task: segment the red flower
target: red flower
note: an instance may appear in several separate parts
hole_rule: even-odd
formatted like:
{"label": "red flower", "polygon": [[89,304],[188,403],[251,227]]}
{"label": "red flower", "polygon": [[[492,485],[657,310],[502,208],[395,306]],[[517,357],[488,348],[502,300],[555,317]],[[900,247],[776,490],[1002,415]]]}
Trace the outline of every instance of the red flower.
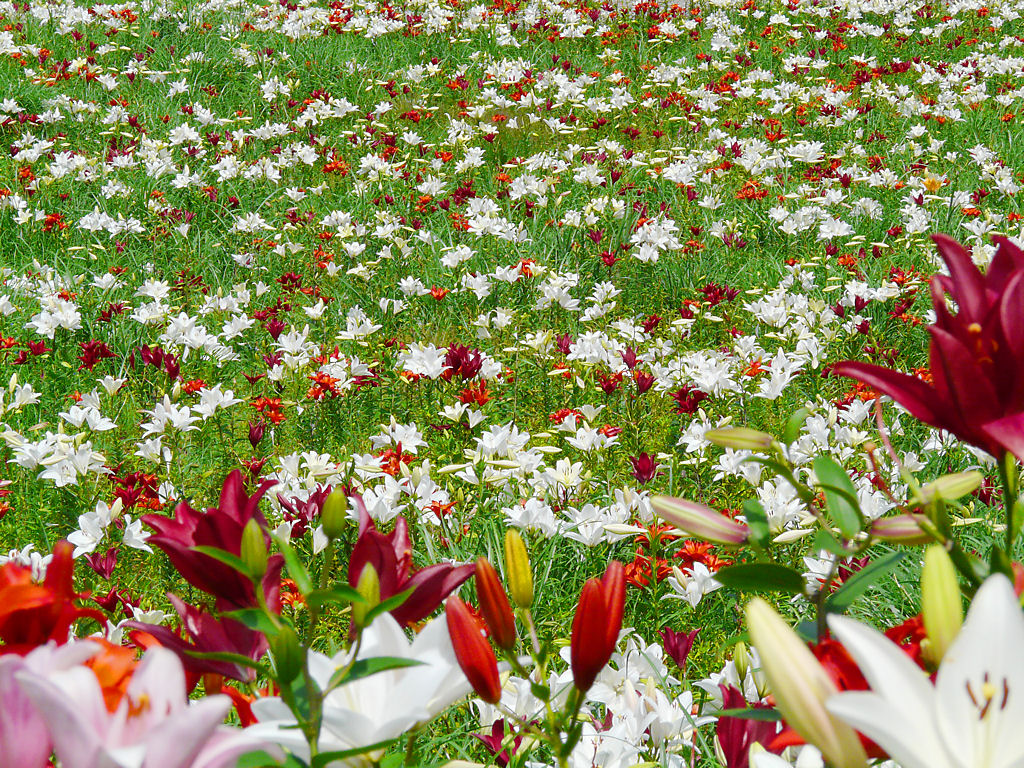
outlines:
{"label": "red flower", "polygon": [[[235,469],[224,481],[218,506],[201,513],[184,501],[176,507],[174,519],[154,514],[143,516],[141,520],[157,532],[147,541],[163,550],[183,578],[193,586],[216,597],[218,610],[229,610],[257,606],[255,588],[251,579],[229,566],[194,549],[198,546],[212,546],[236,556],[241,554],[242,533],[249,520],[254,519],[265,529],[266,521],[257,504],[275,481],[264,481],[252,496],[246,494],[242,473]],[[278,588],[283,561],[281,554],[269,557],[267,570],[263,578],[263,587],[267,602],[272,610],[279,610]]]}
{"label": "red flower", "polygon": [[455,655],[460,667],[476,693],[485,701],[491,704],[497,704],[501,697],[501,684],[495,655],[485,636],[483,628],[465,603],[456,596],[450,596],[446,603],[446,620]]}
{"label": "red flower", "polygon": [[412,588],[412,593],[402,604],[391,612],[396,621],[407,626],[424,619],[436,609],[447,596],[473,575],[475,568],[473,564],[454,566],[450,564],[437,564],[412,572],[412,546],[408,533],[408,523],[402,515],[396,519],[394,530],[388,535],[377,530],[360,496],[353,496],[360,516],[359,533],[350,558],[348,576],[350,585],[355,587],[365,566],[370,563],[377,572],[380,583],[380,599],[384,600]]}
{"label": "red flower", "polygon": [[486,558],[481,557],[476,560],[476,585],[480,609],[490,634],[498,646],[504,649],[510,649],[515,645],[516,639],[515,620],[506,593],[494,568]]}
{"label": "red flower", "polygon": [[104,626],[105,620],[101,612],[76,606],[74,601],[80,597],[73,589],[72,581],[74,566],[72,558],[73,546],[66,541],[60,541],[54,547],[53,556],[42,584],[32,582],[32,569],[12,562],[0,567],[0,648],[0,654],[25,655],[36,647],[53,640],[61,645],[67,641],[72,624],[80,618],[92,618]]}
{"label": "red flower", "polygon": [[[932,237],[951,274],[933,276],[931,284],[936,321],[931,325],[930,368],[932,383],[876,365],[851,361],[841,362],[832,369],[834,373],[855,378],[894,399],[920,421],[945,430],[1001,459],[1007,450],[1024,458],[1024,312],[1024,252],[1005,238],[996,236],[997,251],[987,272],[982,276],[964,247],[946,235]],[[947,307],[946,293],[955,300],[958,310],[954,316]]]}
{"label": "red flower", "polygon": [[624,566],[619,561],[611,561],[602,579],[591,579],[586,582],[581,593],[572,628],[570,663],[575,686],[582,692],[589,690],[600,671],[606,665],[614,651],[622,623],[626,588]]}

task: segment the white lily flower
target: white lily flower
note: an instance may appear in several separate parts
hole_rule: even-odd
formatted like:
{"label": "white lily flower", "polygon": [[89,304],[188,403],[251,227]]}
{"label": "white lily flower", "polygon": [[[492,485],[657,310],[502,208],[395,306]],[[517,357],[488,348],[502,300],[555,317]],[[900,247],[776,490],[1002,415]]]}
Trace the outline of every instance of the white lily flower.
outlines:
{"label": "white lily flower", "polygon": [[849,618],[831,616],[829,627],[854,658],[872,688],[868,692],[844,692],[829,698],[826,709],[876,742],[903,768],[1009,768],[1024,765],[1024,674],[1024,615],[1008,578],[994,574],[979,588],[962,629],[944,656],[933,687],[925,674],[895,645],[878,632]]}
{"label": "white lily flower", "polygon": [[[384,671],[334,688],[326,695],[323,705],[323,721],[319,745],[321,752],[347,750],[395,738],[417,725],[427,722],[470,691],[469,683],[459,669],[444,618],[432,620],[410,643],[402,629],[388,612],[377,617],[364,633],[358,658],[397,657],[419,661],[420,665]],[[253,711],[259,722],[247,729],[247,734],[255,738],[280,744],[304,759],[309,760],[309,749],[292,713],[279,697],[257,699],[253,704]],[[335,671],[349,662],[349,653],[344,651],[332,658],[311,650],[309,657],[310,671],[319,686],[324,690]],[[365,766],[381,756],[382,750],[341,761],[333,761],[330,766]]]}

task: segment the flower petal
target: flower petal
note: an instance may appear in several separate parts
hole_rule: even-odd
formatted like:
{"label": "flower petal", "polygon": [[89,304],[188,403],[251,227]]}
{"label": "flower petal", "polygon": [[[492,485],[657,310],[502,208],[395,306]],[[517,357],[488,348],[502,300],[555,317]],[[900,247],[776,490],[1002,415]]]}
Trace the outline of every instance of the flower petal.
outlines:
{"label": "flower petal", "polygon": [[961,313],[968,322],[980,322],[986,313],[987,301],[986,297],[985,280],[963,245],[947,235],[935,233],[932,237],[950,272],[949,280],[944,282],[944,286],[958,303]]}
{"label": "flower petal", "polygon": [[833,715],[862,733],[888,752],[895,762],[904,768],[956,768],[942,749],[940,740],[932,725],[930,735],[917,730],[910,711],[911,705],[892,700],[875,692],[844,692],[831,697],[826,703],[827,710]]}
{"label": "flower petal", "polygon": [[[940,740],[935,723],[936,693],[926,676],[895,644],[875,630],[850,618],[839,616],[829,616],[829,627],[857,663],[877,699],[873,710],[864,710],[863,715],[875,723],[865,728],[863,719],[854,722],[833,709],[830,698],[827,708],[876,742],[906,768],[910,766],[904,754],[926,755],[921,745],[927,744],[935,754],[928,754],[924,764],[941,765],[935,762],[941,754]],[[842,709],[859,718],[856,702],[852,710]],[[878,708],[884,706],[885,714]]]}
{"label": "flower petal", "polygon": [[891,397],[915,418],[933,426],[945,428],[948,423],[946,416],[948,405],[941,400],[933,388],[918,378],[880,366],[852,361],[844,361],[835,365],[832,370],[832,374],[854,378]]}
{"label": "flower petal", "polygon": [[938,673],[936,687],[939,704],[937,719],[939,730],[952,756],[963,765],[976,765],[986,755],[991,768],[1019,765],[1024,753],[1024,668],[1024,618],[1010,582],[1005,576],[998,574],[987,579],[975,596],[961,632],[948,650]]}

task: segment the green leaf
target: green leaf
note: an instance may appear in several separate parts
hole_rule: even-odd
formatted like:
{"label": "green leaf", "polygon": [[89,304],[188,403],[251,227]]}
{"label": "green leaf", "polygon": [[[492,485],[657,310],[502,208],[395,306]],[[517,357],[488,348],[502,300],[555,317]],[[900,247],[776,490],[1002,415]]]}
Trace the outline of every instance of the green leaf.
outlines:
{"label": "green leaf", "polygon": [[341,685],[385,671],[421,665],[423,662],[414,659],[399,657],[374,657],[365,659],[357,659],[351,666],[338,669],[331,678],[327,687],[327,692]]}
{"label": "green leaf", "polygon": [[812,539],[811,544],[811,549],[815,551],[823,550],[842,557],[848,557],[850,554],[842,544],[835,537],[831,532],[823,530],[818,530]]}
{"label": "green leaf", "polygon": [[306,602],[310,607],[318,610],[329,604],[345,606],[355,603],[366,603],[365,598],[355,589],[347,584],[340,582],[331,587],[323,589],[314,589],[306,595]]}
{"label": "green leaf", "polygon": [[825,609],[830,612],[843,613],[862,595],[875,583],[890,572],[907,556],[907,552],[891,552],[874,560],[846,580],[844,584],[825,601]]}
{"label": "green leaf", "polygon": [[715,575],[715,579],[728,587],[742,591],[762,591],[781,592],[795,595],[804,593],[804,580],[802,574],[794,569],[774,563],[751,563],[731,566],[720,569]]}
{"label": "green leaf", "polygon": [[229,652],[204,652],[193,650],[185,649],[185,653],[195,658],[200,659],[232,663],[244,667],[253,669],[261,673],[265,673],[264,666],[248,657],[240,654]]}
{"label": "green leaf", "polygon": [[800,431],[810,414],[810,410],[806,407],[802,407],[791,415],[787,422],[783,432],[782,441],[785,445],[790,445],[797,439]]}
{"label": "green leaf", "polygon": [[204,545],[199,545],[191,548],[191,550],[203,554],[224,564],[239,572],[251,580],[252,576],[248,567],[240,557],[218,548]]}
{"label": "green leaf", "polygon": [[334,751],[330,752],[323,752],[313,757],[310,764],[311,768],[323,768],[332,762],[343,760],[370,752],[385,749],[395,741],[394,738],[368,745],[347,750]]}
{"label": "green leaf", "polygon": [[278,766],[282,768],[307,768],[307,764],[303,761],[293,755],[287,755],[283,762],[275,758],[266,751],[262,750],[248,753],[239,758],[235,764],[236,768],[267,768],[271,766]]}
{"label": "green leaf", "polygon": [[766,512],[759,501],[752,499],[743,503],[742,510],[753,540],[758,546],[765,548],[769,545],[771,533]]}
{"label": "green leaf", "polygon": [[754,708],[733,708],[719,711],[711,714],[718,717],[727,717],[768,722],[778,721],[782,719],[780,714],[776,709]]}
{"label": "green leaf", "polygon": [[389,612],[401,606],[411,595],[416,587],[410,587],[410,588],[386,599],[367,612],[366,617],[364,620],[365,626],[369,626],[376,617],[382,613]]}
{"label": "green leaf", "polygon": [[291,546],[288,540],[280,536],[274,535],[274,539],[284,557],[288,574],[295,582],[303,598],[314,589],[311,577]]}
{"label": "green leaf", "polygon": [[[245,608],[223,613],[222,616],[234,619],[250,629],[260,632],[269,637],[277,634],[281,625],[263,610],[256,608]],[[283,617],[278,617],[277,621],[283,623],[290,623]]]}
{"label": "green leaf", "polygon": [[862,522],[856,490],[846,471],[829,456],[819,456],[814,460],[812,465],[820,487],[824,490],[826,510],[834,523],[845,538],[852,538],[860,531]]}

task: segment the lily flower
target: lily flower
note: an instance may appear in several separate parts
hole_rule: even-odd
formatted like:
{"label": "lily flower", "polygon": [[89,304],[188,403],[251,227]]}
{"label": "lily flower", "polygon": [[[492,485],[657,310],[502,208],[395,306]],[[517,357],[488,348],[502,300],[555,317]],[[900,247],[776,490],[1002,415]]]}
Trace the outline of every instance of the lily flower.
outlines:
{"label": "lily flower", "polygon": [[1024,641],[1024,617],[1010,581],[1000,573],[989,577],[978,591],[961,630],[943,657],[934,685],[906,653],[875,630],[847,617],[829,616],[829,627],[860,667],[872,690],[865,692],[845,692],[832,696],[826,704],[828,711],[879,744],[902,768],[1008,768],[1021,765],[1024,758],[1024,659],[1020,656]]}
{"label": "lily flower", "polygon": [[361,498],[355,495],[354,499],[360,515],[359,533],[350,558],[348,574],[350,586],[356,587],[366,564],[372,565],[378,574],[380,585],[380,597],[381,601],[412,588],[412,594],[390,614],[401,624],[406,626],[422,620],[431,614],[449,594],[453,592],[475,572],[475,564],[454,565],[443,563],[434,565],[412,572],[412,547],[406,519],[402,516],[396,518],[394,530],[388,535],[378,531]]}
{"label": "lily flower", "polygon": [[[227,652],[243,655],[255,661],[261,658],[268,648],[266,637],[261,633],[250,629],[240,622],[227,617],[218,617],[186,603],[175,595],[167,594],[168,598],[181,618],[183,629],[192,642],[164,626],[135,621],[125,622],[125,627],[134,630],[132,637],[137,644],[156,644],[172,651],[179,657],[190,679],[189,690],[193,687],[199,676],[205,673],[219,674],[231,679],[247,682],[256,680],[254,669],[229,662],[198,658],[189,654],[190,651],[206,652]],[[152,640],[144,640],[136,633],[146,633]]]}
{"label": "lily flower", "polygon": [[[993,238],[999,246],[988,270],[983,276],[964,247],[946,235],[933,235],[933,239],[950,272],[949,276],[938,275],[932,278],[931,288],[936,320],[931,326],[930,367],[933,383],[880,366],[844,360],[833,368],[833,373],[854,378],[893,398],[915,418],[948,432],[1000,459],[1007,451],[1024,458],[1024,320],[1019,309],[1024,303],[1024,252],[1004,237]],[[947,307],[947,293],[956,303],[959,311],[954,316]]]}
{"label": "lily flower", "polygon": [[80,618],[94,618],[102,627],[106,620],[101,612],[76,606],[74,601],[80,597],[73,589],[73,572],[72,545],[66,541],[60,541],[54,546],[53,556],[42,584],[33,583],[31,568],[10,562],[0,568],[0,655],[11,653],[22,655],[51,640],[61,644],[67,642],[71,625]]}
{"label": "lily flower", "polygon": [[[143,516],[142,521],[156,531],[147,541],[163,550],[182,577],[192,585],[216,597],[219,610],[231,610],[257,606],[255,588],[251,579],[226,564],[195,550],[195,546],[212,546],[237,556],[241,553],[242,534],[249,520],[256,520],[265,531],[268,525],[257,504],[275,481],[264,481],[252,496],[246,494],[242,473],[236,469],[224,480],[218,506],[204,513],[193,509],[186,501],[178,504],[173,519],[153,514]],[[279,608],[278,589],[283,562],[282,555],[273,555],[269,559],[262,583],[268,605],[274,610]]]}
{"label": "lily flower", "polygon": [[4,714],[0,719],[0,766],[16,766],[20,768],[42,768],[48,765],[53,745],[45,722],[15,677],[17,673],[26,671],[43,676],[62,671],[80,664],[98,651],[100,646],[90,642],[78,642],[60,646],[50,643],[37,648],[23,657],[10,654],[0,657],[0,705]]}
{"label": "lily flower", "polygon": [[[419,661],[418,665],[387,670],[343,684],[327,692],[323,702],[323,719],[318,746],[320,752],[348,750],[396,738],[419,724],[426,723],[470,691],[470,684],[459,669],[445,619],[431,620],[410,644],[401,627],[391,614],[380,614],[362,633],[358,658],[395,657]],[[251,709],[259,722],[246,730],[254,738],[277,743],[302,759],[309,760],[309,748],[292,712],[277,696],[254,701]],[[352,659],[345,650],[332,658],[311,650],[308,656],[310,673],[321,690],[326,690],[333,674]],[[361,755],[333,765],[369,766],[382,752]]]}
{"label": "lily flower", "polygon": [[147,652],[133,674],[124,694],[114,711],[108,711],[100,682],[92,669],[81,665],[45,676],[26,670],[16,672],[15,677],[48,729],[57,756],[63,768],[216,768],[235,765],[241,755],[261,748],[263,744],[250,734],[220,725],[231,706],[230,698],[222,695],[209,696],[191,704],[186,696],[184,672],[176,656],[163,648],[153,648]]}

